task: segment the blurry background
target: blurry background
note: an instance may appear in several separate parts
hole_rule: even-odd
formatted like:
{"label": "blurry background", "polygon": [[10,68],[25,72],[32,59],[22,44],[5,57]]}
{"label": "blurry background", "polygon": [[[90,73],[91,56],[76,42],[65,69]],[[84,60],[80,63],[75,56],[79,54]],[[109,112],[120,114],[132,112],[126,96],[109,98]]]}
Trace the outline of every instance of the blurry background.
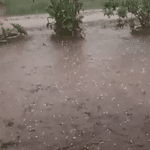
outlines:
{"label": "blurry background", "polygon": [[[0,12],[2,15],[2,11],[7,13],[7,15],[20,15],[31,14],[46,13],[45,8],[49,3],[50,5],[50,0],[0,0],[0,3],[4,3],[7,5],[5,6],[0,6]],[[93,9],[102,8],[103,4],[108,1],[110,0],[79,0],[79,1],[84,3],[84,4],[83,8],[86,9]],[[6,10],[7,7],[7,11]]]}
{"label": "blurry background", "polygon": [[[5,14],[9,15],[7,16],[16,15],[20,15],[33,14],[37,14],[46,13],[45,8],[49,3],[50,5],[50,0],[0,0],[0,15]],[[103,8],[104,3],[110,1],[108,0],[79,0],[79,2],[83,2],[83,9],[94,9]],[[121,1],[119,0],[115,0],[118,1],[120,3]],[[4,5],[2,4],[6,4],[6,6]],[[142,0],[138,0],[140,1]]]}

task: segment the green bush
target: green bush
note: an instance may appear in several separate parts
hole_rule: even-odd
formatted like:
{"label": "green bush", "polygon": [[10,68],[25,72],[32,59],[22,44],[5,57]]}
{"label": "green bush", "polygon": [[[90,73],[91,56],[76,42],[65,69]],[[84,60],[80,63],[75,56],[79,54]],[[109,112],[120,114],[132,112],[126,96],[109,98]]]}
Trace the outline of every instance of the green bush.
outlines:
{"label": "green bush", "polygon": [[105,2],[104,7],[105,9],[109,9],[113,8],[113,10],[116,10],[116,6],[117,8],[119,6],[119,2],[115,0],[110,0],[107,2]]}
{"label": "green bush", "polygon": [[[133,17],[134,15],[134,18],[129,20],[130,21],[128,21],[131,28],[135,28],[133,27],[137,24],[135,24],[135,20],[137,23],[139,22],[141,26],[142,29],[143,27],[143,29],[148,27],[149,29],[150,25],[150,0],[141,0],[143,1],[135,0],[122,0],[122,1],[121,5],[117,11],[118,12],[117,15],[118,15],[120,19],[126,17],[127,19],[127,14],[128,12],[132,14]],[[113,3],[110,3],[110,4],[108,8],[104,5],[105,8],[104,9],[105,13],[103,14],[106,15],[110,18],[111,15],[114,15],[114,8]],[[110,1],[115,1],[113,0],[112,0]]]}
{"label": "green bush", "polygon": [[119,17],[119,18],[123,18],[127,17],[127,9],[124,7],[120,7],[117,11],[117,13]]}
{"label": "green bush", "polygon": [[[62,35],[73,36],[78,36],[78,34],[79,32],[82,36],[82,30],[80,26],[83,22],[82,23],[83,16],[78,15],[83,5],[83,3],[80,3],[76,0],[51,0],[51,4],[46,8],[46,10],[49,14],[50,16],[46,19],[48,20],[47,27],[49,27],[54,30],[57,35]],[[56,20],[52,23],[49,23],[49,18],[55,19]]]}
{"label": "green bush", "polygon": [[143,29],[144,28],[149,27],[150,23],[149,25],[150,21],[150,1],[148,0],[143,0],[142,3],[143,1],[142,5],[139,5],[138,10],[137,12],[134,12],[134,14],[136,18],[140,23]]}

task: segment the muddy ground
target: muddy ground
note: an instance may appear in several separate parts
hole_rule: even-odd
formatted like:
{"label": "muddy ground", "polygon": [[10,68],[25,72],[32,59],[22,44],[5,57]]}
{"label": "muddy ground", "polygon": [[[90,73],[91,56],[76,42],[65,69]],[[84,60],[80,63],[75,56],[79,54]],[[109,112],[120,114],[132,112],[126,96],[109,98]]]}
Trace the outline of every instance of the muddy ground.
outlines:
{"label": "muddy ground", "polygon": [[0,143],[1,149],[14,150],[57,150],[55,149],[77,150],[149,150],[150,144],[150,65],[150,48],[149,44],[150,40],[149,35],[139,36],[135,36],[131,35],[128,26],[121,30],[116,30],[112,27],[103,28],[103,22],[90,22],[84,24],[85,34],[85,39],[76,39],[55,37],[51,38],[52,31],[45,28],[33,28],[28,30],[28,35],[25,40],[13,44],[5,45],[0,47]]}

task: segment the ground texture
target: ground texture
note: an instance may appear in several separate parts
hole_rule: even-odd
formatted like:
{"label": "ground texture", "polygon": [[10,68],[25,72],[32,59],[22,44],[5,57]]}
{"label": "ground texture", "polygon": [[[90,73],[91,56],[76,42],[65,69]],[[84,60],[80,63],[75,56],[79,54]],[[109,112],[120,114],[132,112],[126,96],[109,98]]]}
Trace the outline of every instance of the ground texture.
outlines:
{"label": "ground texture", "polygon": [[0,145],[1,149],[14,150],[56,150],[54,149],[78,150],[149,150],[150,144],[150,95],[149,91],[150,87],[150,48],[149,44],[150,40],[149,36],[132,36],[127,26],[122,30],[116,30],[112,27],[103,28],[102,21],[84,23],[85,35],[85,39],[75,39],[55,37],[51,37],[52,31],[42,27],[34,27],[28,28],[28,36],[23,40],[13,44],[5,45],[0,47]]}

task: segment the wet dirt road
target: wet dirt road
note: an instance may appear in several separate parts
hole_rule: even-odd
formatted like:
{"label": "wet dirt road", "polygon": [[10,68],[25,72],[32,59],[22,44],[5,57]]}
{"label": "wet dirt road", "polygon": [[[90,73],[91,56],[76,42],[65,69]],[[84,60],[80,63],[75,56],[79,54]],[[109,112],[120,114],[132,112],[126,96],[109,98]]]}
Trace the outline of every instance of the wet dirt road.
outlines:
{"label": "wet dirt road", "polygon": [[85,40],[66,39],[60,40],[59,38],[51,39],[51,31],[45,29],[40,31],[36,30],[29,31],[29,35],[26,40],[13,45],[4,46],[0,47],[0,139],[1,149],[14,150],[53,150],[57,149],[78,150],[109,150],[148,150],[150,146],[150,77],[150,56],[149,52],[150,48],[149,44],[150,40],[149,37],[134,37],[129,33],[128,29],[118,30],[108,29],[110,28],[103,29],[99,26],[89,27],[87,22]]}

